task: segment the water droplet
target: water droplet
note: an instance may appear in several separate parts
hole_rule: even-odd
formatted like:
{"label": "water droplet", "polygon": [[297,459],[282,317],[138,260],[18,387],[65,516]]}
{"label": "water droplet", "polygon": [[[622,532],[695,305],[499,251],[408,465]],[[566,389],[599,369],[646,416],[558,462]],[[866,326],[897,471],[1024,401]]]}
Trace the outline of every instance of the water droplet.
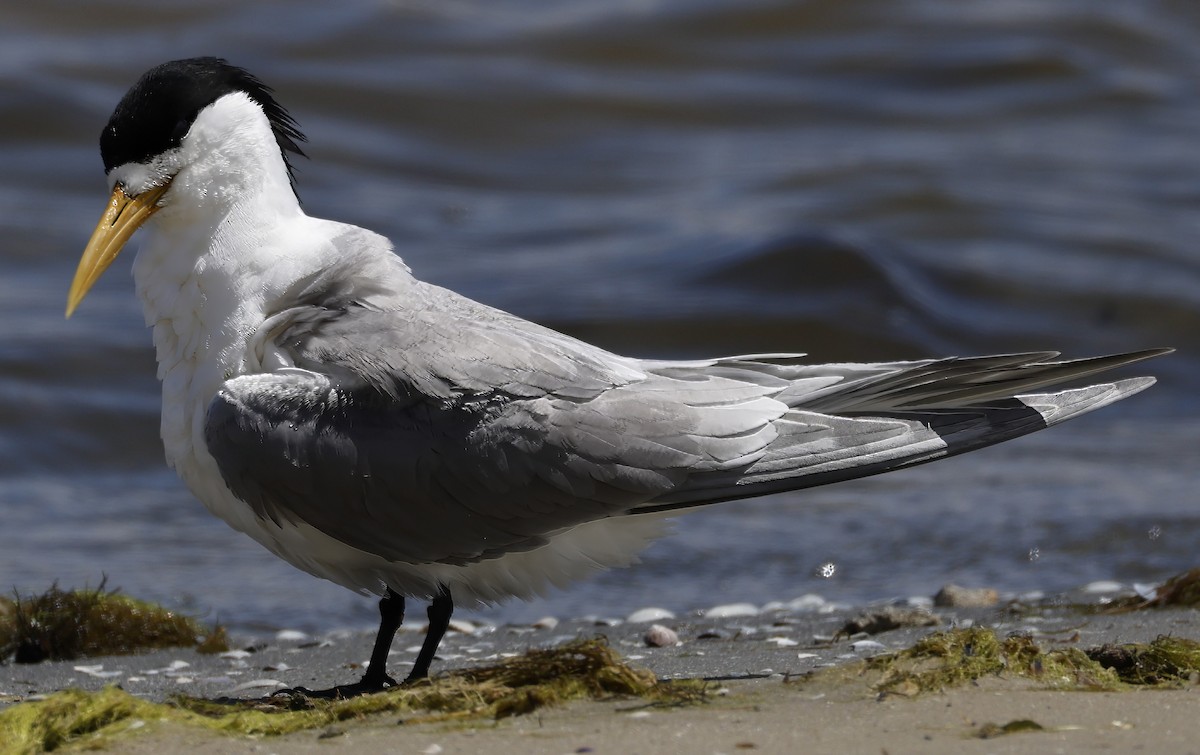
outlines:
{"label": "water droplet", "polygon": [[835,575],[837,568],[836,564],[832,562],[827,562],[818,567],[817,572],[817,576],[827,579],[831,578]]}
{"label": "water droplet", "polygon": [[1154,525],[1149,529],[1148,534],[1149,539],[1153,540],[1157,540],[1162,534],[1162,530],[1160,526]]}
{"label": "water droplet", "polygon": [[1037,546],[1032,546],[1028,552],[1028,560],[1031,562],[1036,562],[1040,557],[1040,548]]}

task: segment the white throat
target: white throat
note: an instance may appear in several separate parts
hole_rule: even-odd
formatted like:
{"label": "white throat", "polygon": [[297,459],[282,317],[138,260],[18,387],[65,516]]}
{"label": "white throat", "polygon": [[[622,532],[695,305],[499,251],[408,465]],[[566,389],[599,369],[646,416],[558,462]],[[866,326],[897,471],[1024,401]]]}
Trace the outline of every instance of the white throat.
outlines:
{"label": "white throat", "polygon": [[[207,404],[224,380],[262,368],[249,357],[247,345],[266,317],[266,306],[299,276],[318,264],[304,232],[312,220],[305,217],[291,188],[285,164],[267,120],[256,102],[241,93],[223,97],[200,113],[178,148],[156,159],[156,163],[179,164],[161,208],[148,224],[149,236],[138,253],[133,270],[147,325],[152,328],[163,395],[162,435],[168,462],[183,471],[184,459],[203,447],[203,419]],[[115,169],[110,177],[136,188],[134,181],[163,170],[163,165],[142,166],[130,165]]]}

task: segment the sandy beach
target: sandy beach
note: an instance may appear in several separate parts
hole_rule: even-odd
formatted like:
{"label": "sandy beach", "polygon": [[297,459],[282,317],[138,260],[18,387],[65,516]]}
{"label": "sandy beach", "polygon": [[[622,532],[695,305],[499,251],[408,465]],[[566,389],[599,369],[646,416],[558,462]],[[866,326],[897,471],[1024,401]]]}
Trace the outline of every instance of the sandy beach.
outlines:
{"label": "sandy beach", "polygon": [[[496,753],[797,752],[939,753],[944,752],[1200,752],[1195,712],[1200,693],[1200,672],[1162,689],[1123,688],[1113,692],[1058,689],[1067,680],[996,673],[931,692],[880,691],[878,675],[863,671],[863,660],[904,650],[937,630],[987,627],[998,637],[1029,637],[1044,651],[1149,642],[1159,636],[1200,639],[1200,611],[1179,608],[1108,615],[1093,613],[1095,596],[1060,596],[1033,604],[932,609],[938,624],[842,636],[844,629],[882,606],[803,611],[800,604],[769,607],[729,606],[710,614],[639,623],[626,620],[547,621],[536,627],[463,626],[449,637],[434,671],[476,667],[535,648],[553,647],[580,638],[601,636],[630,665],[649,669],[661,680],[703,680],[703,699],[679,706],[621,696],[571,702],[496,721],[486,717],[431,721],[419,716],[378,713],[271,738],[221,734],[198,726],[133,718],[108,731],[104,746],[119,752],[285,753],[328,752]],[[371,638],[363,633],[341,633],[319,638],[283,633],[222,655],[201,655],[185,650],[159,651],[143,655],[0,667],[0,705],[22,705],[64,688],[100,689],[112,683],[143,700],[162,701],[179,692],[202,698],[257,698],[283,686],[324,684],[357,678]],[[677,632],[678,645],[648,648],[644,636],[655,623]],[[396,640],[391,664],[402,672],[420,626]],[[1091,597],[1091,607],[1081,610],[1079,600]]]}
{"label": "sandy beach", "polygon": [[[176,725],[122,740],[119,751],[131,753],[182,751],[223,755],[236,753],[385,752],[426,753],[732,753],[749,751],[771,753],[993,753],[1118,752],[1200,753],[1195,712],[1200,695],[1196,690],[1101,693],[1044,691],[1025,683],[996,679],[913,700],[894,697],[877,700],[852,686],[819,691],[770,679],[728,683],[729,694],[693,707],[666,710],[644,709],[635,701],[580,702],[501,722],[399,725],[394,717],[379,717],[316,732],[302,732],[264,740],[224,736]],[[1044,729],[980,739],[983,725],[1033,720]]]}

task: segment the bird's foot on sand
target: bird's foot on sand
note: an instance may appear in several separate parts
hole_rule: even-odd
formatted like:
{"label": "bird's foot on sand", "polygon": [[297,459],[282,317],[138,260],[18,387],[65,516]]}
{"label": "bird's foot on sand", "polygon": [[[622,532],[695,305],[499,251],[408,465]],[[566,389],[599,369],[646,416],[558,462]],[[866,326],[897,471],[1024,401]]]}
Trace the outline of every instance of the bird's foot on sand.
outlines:
{"label": "bird's foot on sand", "polygon": [[[338,700],[336,699],[348,699],[364,695],[377,693],[400,686],[391,676],[385,675],[379,678],[370,678],[366,676],[358,682],[350,684],[338,685],[327,689],[313,690],[301,686],[279,690],[273,693],[271,697],[284,696],[303,696],[309,698]],[[405,679],[404,686],[411,684],[411,679]]]}

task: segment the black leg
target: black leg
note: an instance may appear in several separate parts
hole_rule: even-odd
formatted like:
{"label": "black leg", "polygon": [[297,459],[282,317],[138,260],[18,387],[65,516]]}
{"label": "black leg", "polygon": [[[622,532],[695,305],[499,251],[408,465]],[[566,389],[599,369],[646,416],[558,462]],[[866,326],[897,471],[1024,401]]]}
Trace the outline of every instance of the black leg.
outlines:
{"label": "black leg", "polygon": [[411,672],[405,681],[406,684],[427,678],[429,674],[429,669],[441,641],[446,631],[453,612],[453,600],[448,588],[442,587],[428,608],[429,627],[421,648]]}
{"label": "black leg", "polygon": [[386,686],[396,686],[396,681],[389,676],[386,671],[387,659],[393,639],[403,622],[405,609],[405,598],[388,588],[385,596],[380,600],[379,607],[381,621],[367,669],[359,684],[374,686],[381,690]]}
{"label": "black leg", "polygon": [[367,669],[361,680],[355,684],[339,685],[323,690],[309,690],[303,687],[280,691],[274,694],[301,693],[309,697],[329,698],[333,699],[348,698],[380,691],[389,687],[397,686],[397,682],[387,674],[386,667],[388,654],[395,634],[403,622],[405,607],[405,598],[388,588],[386,595],[380,600],[379,607],[381,621]]}

